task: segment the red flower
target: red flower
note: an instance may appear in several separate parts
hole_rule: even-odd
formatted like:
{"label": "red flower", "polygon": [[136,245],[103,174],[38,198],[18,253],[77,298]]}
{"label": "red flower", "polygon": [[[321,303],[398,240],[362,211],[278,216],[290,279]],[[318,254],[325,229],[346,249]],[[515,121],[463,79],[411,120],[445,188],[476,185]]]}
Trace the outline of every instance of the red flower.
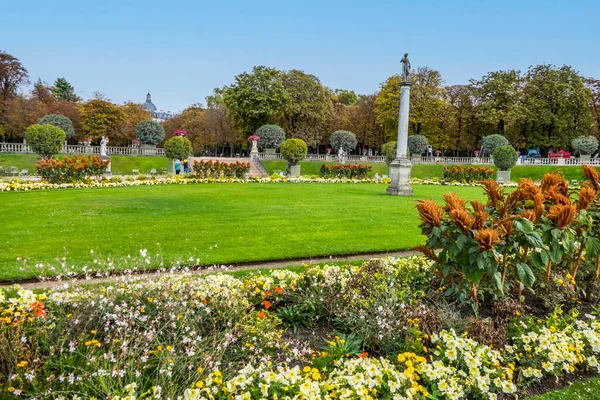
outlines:
{"label": "red flower", "polygon": [[262,303],[265,309],[269,309],[271,307],[271,303],[267,300],[264,300]]}
{"label": "red flower", "polygon": [[264,297],[269,297],[273,295],[272,292],[265,292],[264,295]]}
{"label": "red flower", "polygon": [[266,313],[264,311],[260,311],[257,316],[257,318],[262,319],[264,319],[266,317]]}

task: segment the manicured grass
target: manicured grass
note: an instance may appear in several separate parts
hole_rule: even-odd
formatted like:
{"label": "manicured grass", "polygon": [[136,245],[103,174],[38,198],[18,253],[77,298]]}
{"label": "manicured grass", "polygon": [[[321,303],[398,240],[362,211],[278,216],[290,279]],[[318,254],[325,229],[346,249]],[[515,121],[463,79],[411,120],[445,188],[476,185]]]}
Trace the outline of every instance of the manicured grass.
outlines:
{"label": "manicured grass", "polygon": [[[540,180],[545,173],[559,171],[564,174],[565,178],[569,180],[581,180],[583,175],[581,166],[515,166],[511,171],[511,180],[517,182],[522,178],[530,178],[534,180]],[[432,178],[443,178],[444,165],[440,164],[415,164],[412,169],[411,174],[412,177],[421,179]],[[320,166],[325,163],[319,162],[305,161],[300,163],[302,175],[320,175]],[[262,161],[270,174],[280,171],[285,171],[287,165],[287,161]],[[373,170],[368,175],[372,177],[377,173],[380,175],[388,175],[387,165],[380,163],[360,163],[373,166]],[[486,166],[491,168],[495,169],[495,166]],[[330,165],[335,163],[326,163]]]}
{"label": "manicured grass", "polygon": [[[159,173],[168,166],[168,161],[166,157],[154,156],[111,156],[111,168],[113,174],[132,174],[133,169],[138,169],[140,174],[148,174],[154,168]],[[7,168],[15,166],[18,169],[28,169],[31,174],[35,173],[35,165],[39,158],[36,154],[0,154],[0,167]],[[65,156],[58,156],[59,159]]]}
{"label": "manicured grass", "polygon": [[543,395],[526,398],[529,400],[571,400],[582,399],[591,400],[600,400],[600,378],[593,378],[578,382],[562,390],[554,392],[550,392]]}
{"label": "manicured grass", "polygon": [[22,264],[16,257],[28,258],[28,265],[53,262],[58,257],[65,257],[67,265],[94,267],[93,260],[111,257],[118,260],[129,255],[139,257],[139,249],[147,249],[153,258],[149,267],[157,267],[161,257],[166,264],[177,259],[199,259],[201,264],[224,263],[406,249],[422,243],[415,206],[417,199],[434,198],[441,201],[443,192],[454,191],[468,199],[483,199],[482,189],[469,187],[415,186],[415,196],[410,198],[386,196],[386,185],[364,184],[213,184],[175,185],[0,193],[2,237],[0,244],[0,279],[24,278],[38,275],[33,269],[20,270]]}

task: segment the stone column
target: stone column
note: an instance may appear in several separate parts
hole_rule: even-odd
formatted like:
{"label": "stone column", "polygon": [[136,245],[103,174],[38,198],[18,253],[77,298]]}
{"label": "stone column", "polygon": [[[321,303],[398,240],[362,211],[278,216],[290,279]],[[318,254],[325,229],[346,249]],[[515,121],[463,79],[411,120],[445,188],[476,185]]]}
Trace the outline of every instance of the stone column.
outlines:
{"label": "stone column", "polygon": [[410,180],[412,164],[407,156],[407,141],[408,135],[409,113],[410,91],[411,82],[402,82],[401,86],[400,105],[397,144],[397,152],[396,159],[390,163],[389,168],[391,182],[386,194],[400,196],[413,196],[413,191],[410,185]]}

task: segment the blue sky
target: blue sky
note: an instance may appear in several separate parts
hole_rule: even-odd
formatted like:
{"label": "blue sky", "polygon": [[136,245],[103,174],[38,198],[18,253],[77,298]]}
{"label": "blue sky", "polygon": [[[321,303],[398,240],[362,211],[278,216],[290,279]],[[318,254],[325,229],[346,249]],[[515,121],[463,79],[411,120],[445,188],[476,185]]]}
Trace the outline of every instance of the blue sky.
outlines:
{"label": "blue sky", "polygon": [[490,71],[512,68],[526,70],[530,65],[539,63],[570,64],[584,75],[600,78],[600,30],[598,24],[600,1],[577,0],[465,1],[258,1],[225,0],[201,1],[139,1],[135,0],[71,1],[36,0],[32,1],[11,1],[0,9],[0,48],[19,58],[29,71],[31,80],[39,78],[50,83],[60,76],[69,80],[84,99],[99,91],[118,104],[128,100],[143,102],[148,88],[158,109],[180,111],[194,102],[201,102],[216,87],[230,84],[236,75],[259,64],[284,69],[299,69],[317,76],[328,87],[352,89],[359,93],[373,93],[386,78],[400,70],[399,60],[404,52],[408,52],[413,66],[426,66],[440,70],[447,84],[465,83]]}

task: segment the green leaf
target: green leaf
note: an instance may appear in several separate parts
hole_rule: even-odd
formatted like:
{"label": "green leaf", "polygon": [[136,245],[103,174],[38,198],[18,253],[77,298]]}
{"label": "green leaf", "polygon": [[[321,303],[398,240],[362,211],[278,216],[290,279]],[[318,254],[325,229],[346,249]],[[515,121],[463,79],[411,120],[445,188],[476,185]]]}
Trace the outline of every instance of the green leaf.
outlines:
{"label": "green leaf", "polygon": [[539,269],[544,267],[546,265],[543,261],[540,252],[532,252],[530,258],[531,256],[531,261],[534,266]]}
{"label": "green leaf", "polygon": [[464,235],[462,234],[458,237],[457,242],[457,246],[459,250],[462,250],[464,246],[468,241],[468,238]]}
{"label": "green leaf", "polygon": [[518,264],[517,265],[517,274],[521,282],[526,286],[532,286],[535,281],[535,276],[529,265],[528,265],[524,263],[520,263]]}
{"label": "green leaf", "polygon": [[541,237],[538,232],[533,232],[535,233],[527,234],[525,237],[530,246],[536,248],[542,248],[544,245]]}
{"label": "green leaf", "polygon": [[501,295],[503,295],[502,278],[502,276],[500,272],[496,272],[494,275],[494,280],[499,291]]}
{"label": "green leaf", "polygon": [[562,248],[558,246],[553,246],[550,250],[549,254],[552,261],[556,263],[557,262],[559,262],[562,258],[564,253]]}
{"label": "green leaf", "polygon": [[588,258],[594,258],[599,256],[600,254],[600,240],[597,239],[593,237],[591,237],[587,239],[586,244],[586,252],[588,256]]}
{"label": "green leaf", "polygon": [[514,225],[516,229],[526,234],[532,233],[534,230],[534,226],[532,222],[525,218],[521,218],[519,219],[514,221]]}

